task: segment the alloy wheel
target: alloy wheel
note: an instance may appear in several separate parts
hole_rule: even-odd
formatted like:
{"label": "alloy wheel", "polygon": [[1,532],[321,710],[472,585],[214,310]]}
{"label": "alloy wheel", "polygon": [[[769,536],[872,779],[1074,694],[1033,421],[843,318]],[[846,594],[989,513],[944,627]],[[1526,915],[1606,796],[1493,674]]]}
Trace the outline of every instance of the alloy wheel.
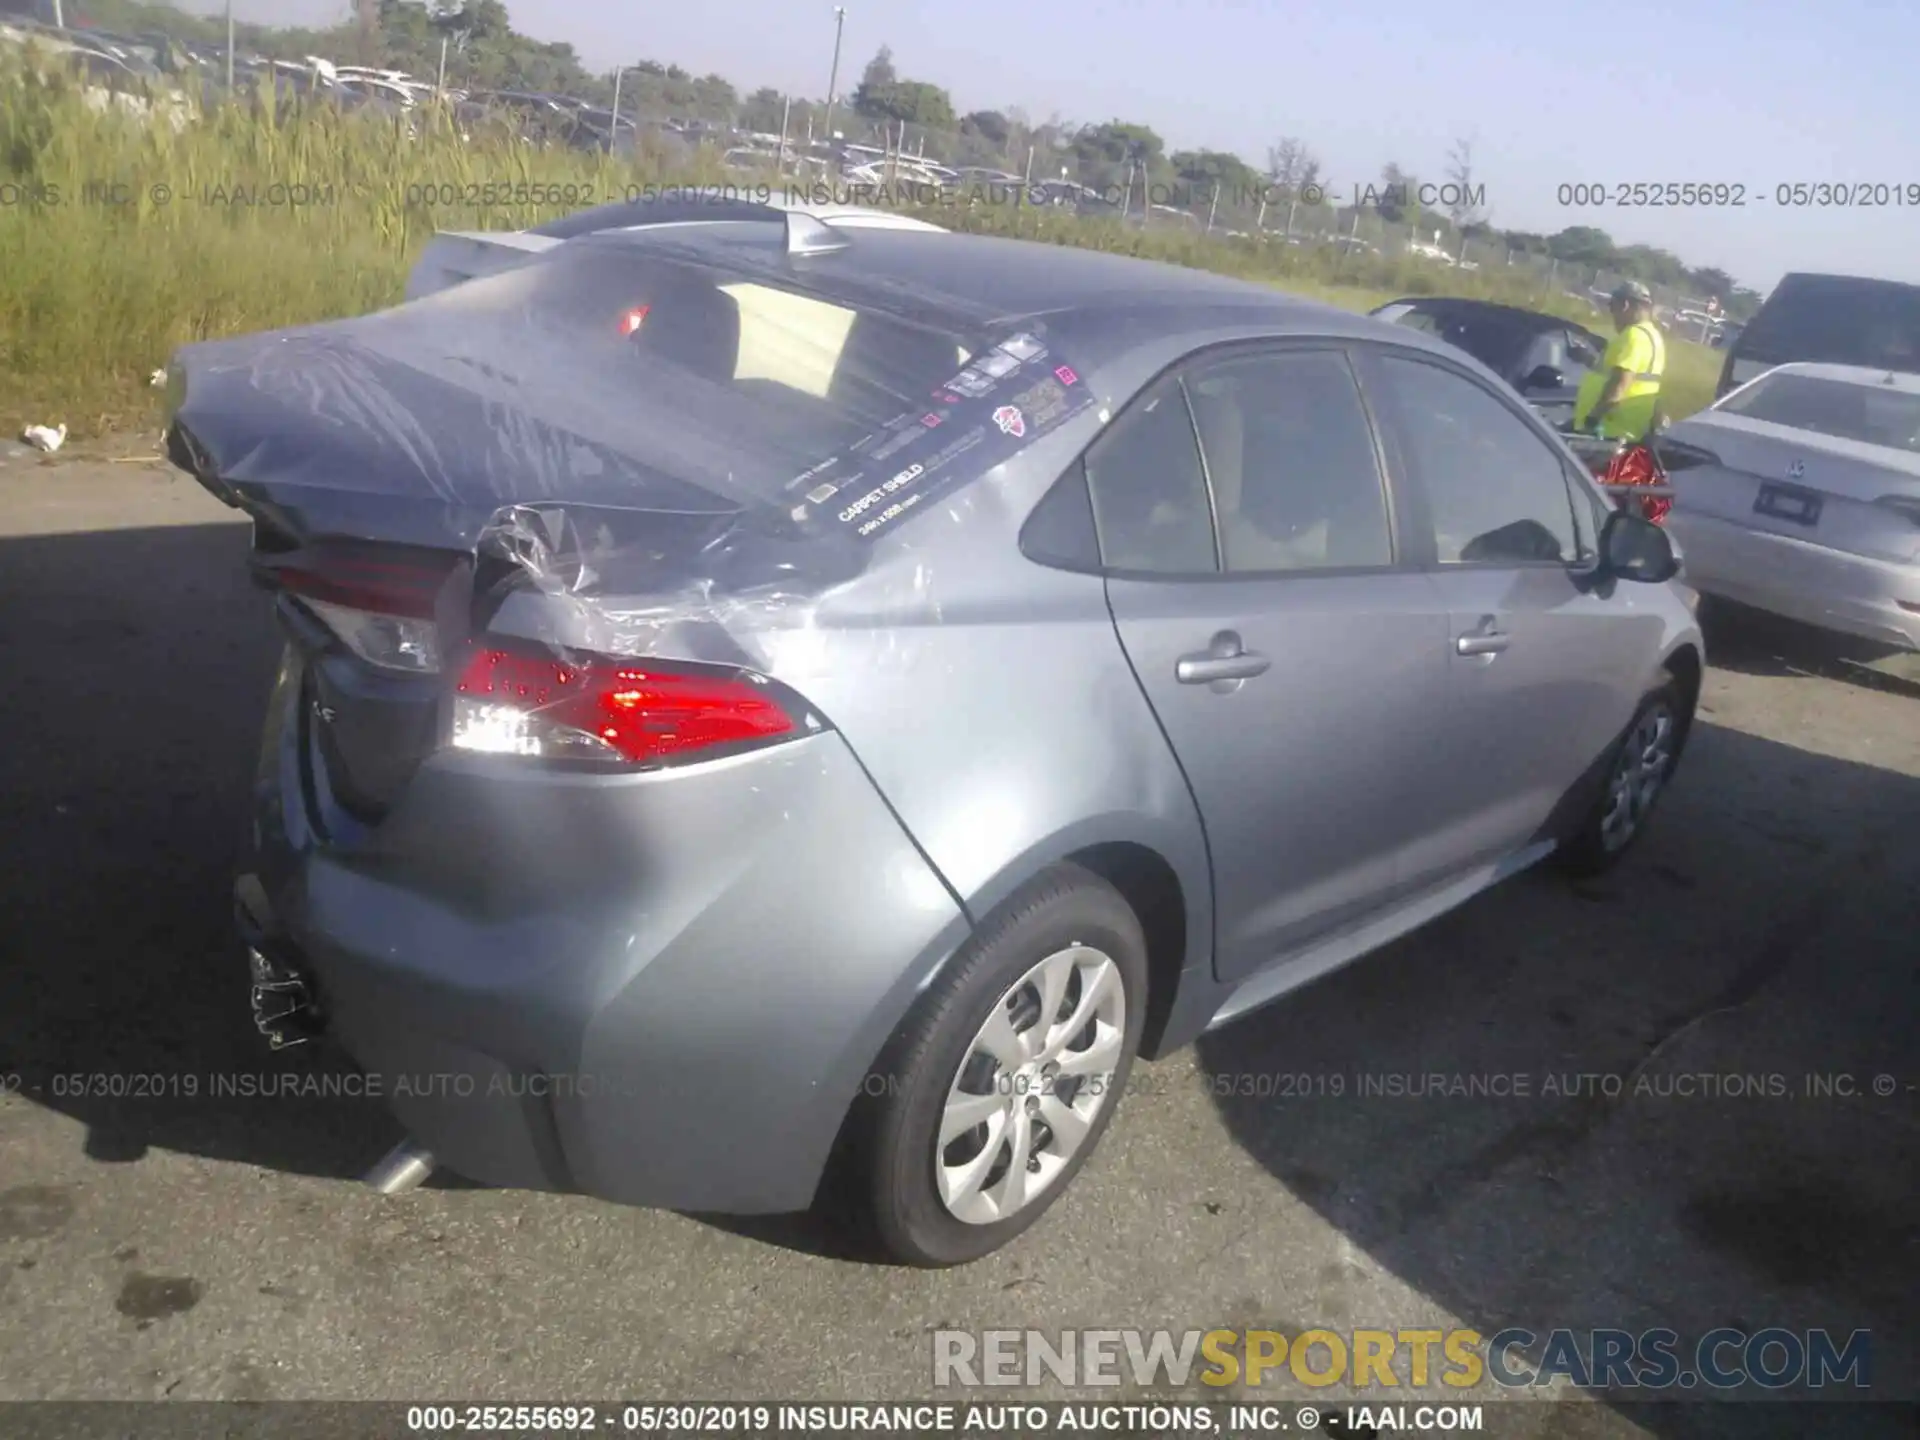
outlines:
{"label": "alloy wheel", "polygon": [[935,1144],[934,1160],[939,1198],[955,1219],[978,1226],[1005,1220],[1039,1199],[1057,1182],[1114,1098],[1113,1077],[1121,1059],[1126,1027],[1126,990],[1118,965],[1100,949],[1075,944],[1045,957],[1002,994],[973,1038],[949,1088]]}
{"label": "alloy wheel", "polygon": [[1602,846],[1611,854],[1622,849],[1634,838],[1661,791],[1674,761],[1675,718],[1671,709],[1663,703],[1649,706],[1638,718],[1623,745],[1609,781],[1607,806],[1600,824]]}

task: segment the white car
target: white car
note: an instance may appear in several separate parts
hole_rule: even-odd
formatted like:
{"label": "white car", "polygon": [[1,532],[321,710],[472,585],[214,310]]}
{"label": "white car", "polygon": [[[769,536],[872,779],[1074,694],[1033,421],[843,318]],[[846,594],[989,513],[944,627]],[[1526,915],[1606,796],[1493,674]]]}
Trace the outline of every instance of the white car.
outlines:
{"label": "white car", "polygon": [[1920,651],[1920,376],[1835,364],[1788,363],[1767,371],[1667,431],[1659,445],[1674,487],[1674,508],[1666,522],[1684,555],[1686,579],[1698,591],[1829,630]]}
{"label": "white car", "polygon": [[407,301],[420,298],[477,276],[502,270],[584,234],[674,224],[699,224],[722,218],[753,218],[771,211],[822,222],[836,230],[891,229],[942,231],[946,228],[881,209],[830,202],[816,203],[773,195],[766,202],[728,201],[723,205],[700,195],[698,187],[689,187],[685,198],[659,197],[606,204],[524,231],[440,232],[428,243],[410,274],[404,294]]}

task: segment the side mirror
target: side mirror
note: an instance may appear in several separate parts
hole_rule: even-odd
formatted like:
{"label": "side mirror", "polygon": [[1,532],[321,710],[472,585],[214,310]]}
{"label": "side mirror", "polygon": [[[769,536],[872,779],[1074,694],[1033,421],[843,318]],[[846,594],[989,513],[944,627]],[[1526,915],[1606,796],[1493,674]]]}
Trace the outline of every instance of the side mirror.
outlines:
{"label": "side mirror", "polygon": [[1558,368],[1548,364],[1543,364],[1536,367],[1526,378],[1521,387],[1523,391],[1544,390],[1555,390],[1565,387],[1565,378],[1563,372]]}
{"label": "side mirror", "polygon": [[1671,580],[1679,573],[1680,563],[1670,537],[1664,529],[1640,515],[1616,510],[1606,520],[1599,541],[1602,565],[1607,573],[1628,581],[1657,584]]}

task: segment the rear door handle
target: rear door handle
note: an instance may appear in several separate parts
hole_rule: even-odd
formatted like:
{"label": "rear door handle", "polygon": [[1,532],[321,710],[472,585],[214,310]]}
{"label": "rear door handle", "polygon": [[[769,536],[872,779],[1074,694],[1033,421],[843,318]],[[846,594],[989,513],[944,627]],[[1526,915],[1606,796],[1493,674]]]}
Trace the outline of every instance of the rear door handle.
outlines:
{"label": "rear door handle", "polygon": [[1176,677],[1181,684],[1204,684],[1226,680],[1238,680],[1252,678],[1264,673],[1270,666],[1270,660],[1262,654],[1247,652],[1228,657],[1193,655],[1183,657],[1177,662]]}
{"label": "rear door handle", "polygon": [[1232,632],[1222,632],[1215,636],[1207,651],[1181,656],[1176,663],[1176,677],[1179,683],[1196,685],[1249,679],[1262,674],[1270,668],[1271,662],[1267,656],[1243,649],[1239,637]]}
{"label": "rear door handle", "polygon": [[1511,643],[1511,635],[1495,630],[1459,636],[1455,641],[1457,653],[1463,656],[1494,656],[1507,650]]}

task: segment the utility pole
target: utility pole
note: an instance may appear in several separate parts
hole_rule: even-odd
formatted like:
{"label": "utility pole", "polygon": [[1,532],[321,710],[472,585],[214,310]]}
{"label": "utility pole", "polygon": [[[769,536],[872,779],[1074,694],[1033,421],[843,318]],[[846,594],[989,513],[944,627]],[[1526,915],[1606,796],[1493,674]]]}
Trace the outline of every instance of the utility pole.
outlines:
{"label": "utility pole", "polygon": [[232,0],[227,0],[225,11],[226,33],[225,78],[227,93],[231,96],[234,83],[234,63],[235,31]]}
{"label": "utility pole", "polygon": [[53,21],[56,28],[65,29],[62,5],[62,0],[52,0]]}
{"label": "utility pole", "polygon": [[[837,93],[837,77],[846,11],[844,6],[836,6],[834,10],[836,22],[836,29],[826,106],[825,124],[824,128],[828,145],[833,149],[833,116]],[[837,177],[837,157],[836,153],[834,169]]]}

